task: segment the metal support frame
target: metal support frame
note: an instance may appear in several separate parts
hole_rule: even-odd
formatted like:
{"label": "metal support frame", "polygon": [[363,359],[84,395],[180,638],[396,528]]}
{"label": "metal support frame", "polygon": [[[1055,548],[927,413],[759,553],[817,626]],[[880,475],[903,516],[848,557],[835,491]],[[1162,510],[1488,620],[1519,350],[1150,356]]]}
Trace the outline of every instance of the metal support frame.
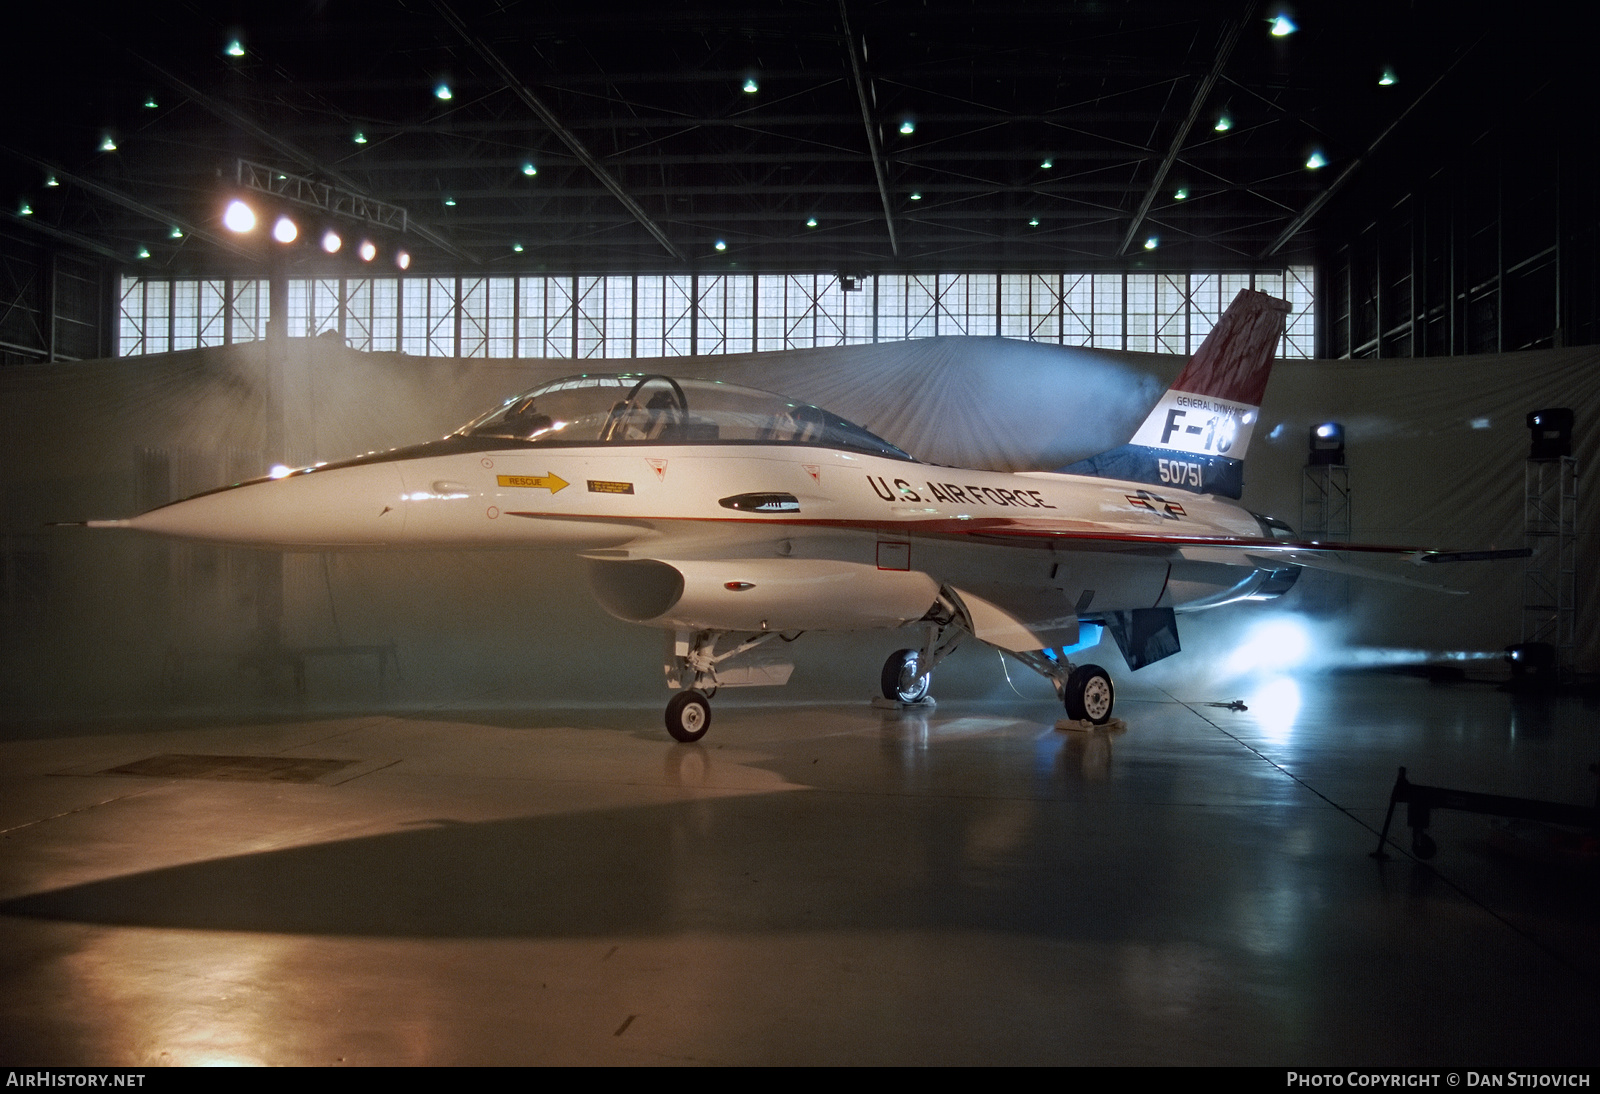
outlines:
{"label": "metal support frame", "polygon": [[[311,173],[332,180],[352,193],[362,193],[362,189],[356,182],[335,169],[328,167],[306,152],[262,126],[236,108],[211,97],[181,78],[145,58],[130,54],[154,74],[178,92],[221,120],[233,126]],[[408,231],[414,233],[453,257],[476,264],[480,260],[456,246],[432,229],[413,220],[408,220]]]}
{"label": "metal support frame", "polygon": [[1127,253],[1166,180],[1215,85],[1223,71],[1245,26],[1254,21],[1258,5],[1252,0],[1241,16],[1225,27],[1211,69],[1197,87],[1187,116],[1174,135],[1165,157],[1159,165],[1116,253],[1123,256]]}
{"label": "metal support frame", "polygon": [[470,30],[462,19],[442,0],[434,0],[433,7],[468,46],[474,50],[496,74],[507,88],[561,140],[579,161],[624,207],[668,253],[681,262],[687,262],[687,258],[673,243],[663,230],[560,119],[522,82],[493,50]]}
{"label": "metal support frame", "polygon": [[302,176],[240,158],[236,162],[236,180],[241,187],[270,195],[332,215],[361,221],[376,228],[403,233],[407,231],[407,211],[403,208]]}
{"label": "metal support frame", "polygon": [[846,0],[839,0],[839,12],[854,83],[883,210],[892,253],[895,257],[899,257],[899,246],[894,220],[886,167],[863,71],[863,60],[849,24]]}
{"label": "metal support frame", "polygon": [[1523,643],[1540,642],[1555,647],[1558,674],[1564,679],[1574,672],[1576,609],[1578,460],[1569,456],[1553,459],[1525,461],[1525,544],[1532,552],[1524,572],[1521,635]]}
{"label": "metal support frame", "polygon": [[1409,783],[1404,766],[1398,772],[1377,846],[1370,857],[1382,860],[1389,857],[1385,849],[1396,805],[1403,802],[1408,805],[1407,824],[1412,830],[1412,849],[1419,859],[1431,859],[1437,850],[1435,842],[1426,833],[1433,809],[1447,809],[1595,829],[1600,823],[1600,792],[1595,806],[1590,807]]}
{"label": "metal support frame", "polygon": [[[1352,535],[1353,509],[1348,464],[1308,465],[1303,470],[1300,525],[1299,530],[1304,538],[1327,542],[1348,542]],[[1301,604],[1310,612],[1336,612],[1349,606],[1350,580],[1346,575],[1315,571],[1302,574],[1300,581]]]}

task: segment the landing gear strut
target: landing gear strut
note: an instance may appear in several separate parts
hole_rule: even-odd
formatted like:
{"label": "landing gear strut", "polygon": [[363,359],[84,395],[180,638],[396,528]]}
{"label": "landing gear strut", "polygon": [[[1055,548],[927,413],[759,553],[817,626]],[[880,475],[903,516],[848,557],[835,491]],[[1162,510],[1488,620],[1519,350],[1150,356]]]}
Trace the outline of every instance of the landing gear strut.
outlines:
{"label": "landing gear strut", "polygon": [[710,699],[720,687],[785,682],[792,665],[766,665],[764,669],[726,664],[776,639],[791,640],[795,637],[769,631],[753,635],[735,644],[733,648],[718,652],[717,643],[727,632],[712,630],[680,630],[670,634],[665,669],[669,686],[685,689],[672,698],[665,710],[665,725],[671,736],[679,742],[692,743],[704,737],[711,723]]}

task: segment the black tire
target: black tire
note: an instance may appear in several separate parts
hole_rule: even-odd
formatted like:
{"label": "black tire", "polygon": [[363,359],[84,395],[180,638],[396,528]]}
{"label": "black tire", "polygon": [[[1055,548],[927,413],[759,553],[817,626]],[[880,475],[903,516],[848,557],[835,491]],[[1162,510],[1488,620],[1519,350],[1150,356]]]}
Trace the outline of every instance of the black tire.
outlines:
{"label": "black tire", "polygon": [[711,711],[707,697],[697,690],[686,690],[673,697],[665,710],[665,723],[669,733],[675,740],[685,743],[693,743],[704,737],[711,723]]}
{"label": "black tire", "polygon": [[904,703],[914,703],[926,697],[931,685],[931,673],[916,673],[921,654],[917,650],[903,649],[890,656],[883,666],[880,680],[882,695],[887,699]]}
{"label": "black tire", "polygon": [[1114,688],[1109,674],[1101,667],[1094,665],[1084,665],[1075,669],[1069,677],[1065,691],[1064,704],[1069,718],[1086,721],[1096,725],[1104,725],[1110,720],[1115,698]]}
{"label": "black tire", "polygon": [[1412,829],[1412,852],[1418,859],[1428,860],[1434,857],[1438,849],[1435,840],[1420,828]]}

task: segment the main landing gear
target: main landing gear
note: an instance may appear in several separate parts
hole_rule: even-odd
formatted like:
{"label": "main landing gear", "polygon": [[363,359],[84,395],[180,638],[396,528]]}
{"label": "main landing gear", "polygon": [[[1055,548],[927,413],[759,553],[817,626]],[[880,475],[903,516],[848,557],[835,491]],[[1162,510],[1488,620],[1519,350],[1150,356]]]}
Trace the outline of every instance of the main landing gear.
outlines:
{"label": "main landing gear", "polygon": [[1052,681],[1069,719],[1105,726],[1111,719],[1115,698],[1115,690],[1109,673],[1099,666],[1091,664],[1075,666],[1054,650],[1013,652],[1016,659]]}

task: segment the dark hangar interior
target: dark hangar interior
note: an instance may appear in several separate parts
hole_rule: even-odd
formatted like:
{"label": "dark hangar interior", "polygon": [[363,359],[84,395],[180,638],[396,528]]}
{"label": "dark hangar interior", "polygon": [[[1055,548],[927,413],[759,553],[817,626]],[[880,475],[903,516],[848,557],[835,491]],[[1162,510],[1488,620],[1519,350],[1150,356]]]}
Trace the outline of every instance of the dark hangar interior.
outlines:
{"label": "dark hangar interior", "polygon": [[[0,1066],[1052,1063],[1593,1069],[1600,1016],[1596,880],[1595,527],[1579,468],[1600,455],[1600,225],[1593,194],[1600,157],[1580,10],[1404,4],[775,0],[767,5],[300,0],[287,4],[36,5],[11,13],[0,145],[0,752]],[[665,373],[746,384],[828,407],[934,465],[1048,472],[1124,441],[1241,288],[1287,298],[1293,307],[1246,474],[1244,504],[1336,541],[1534,549],[1529,561],[1463,563],[1462,597],[1317,573],[1280,601],[1185,617],[1182,654],[1133,673],[1109,640],[1097,651],[1119,688],[1113,726],[1066,731],[1048,686],[973,640],[938,670],[935,707],[872,706],[882,657],[912,634],[807,635],[787,688],[725,691],[706,741],[679,745],[661,731],[661,635],[603,613],[570,551],[252,551],[55,525],[129,516],[230,482],[440,436],[514,393],[575,372]],[[1371,858],[1402,766],[1412,782],[1592,811],[1557,822],[1436,807],[1416,840],[1401,803],[1382,860]],[[1572,410],[1561,452],[1530,452],[1530,413]],[[1349,456],[1307,453],[1308,433],[1337,422]]]}

